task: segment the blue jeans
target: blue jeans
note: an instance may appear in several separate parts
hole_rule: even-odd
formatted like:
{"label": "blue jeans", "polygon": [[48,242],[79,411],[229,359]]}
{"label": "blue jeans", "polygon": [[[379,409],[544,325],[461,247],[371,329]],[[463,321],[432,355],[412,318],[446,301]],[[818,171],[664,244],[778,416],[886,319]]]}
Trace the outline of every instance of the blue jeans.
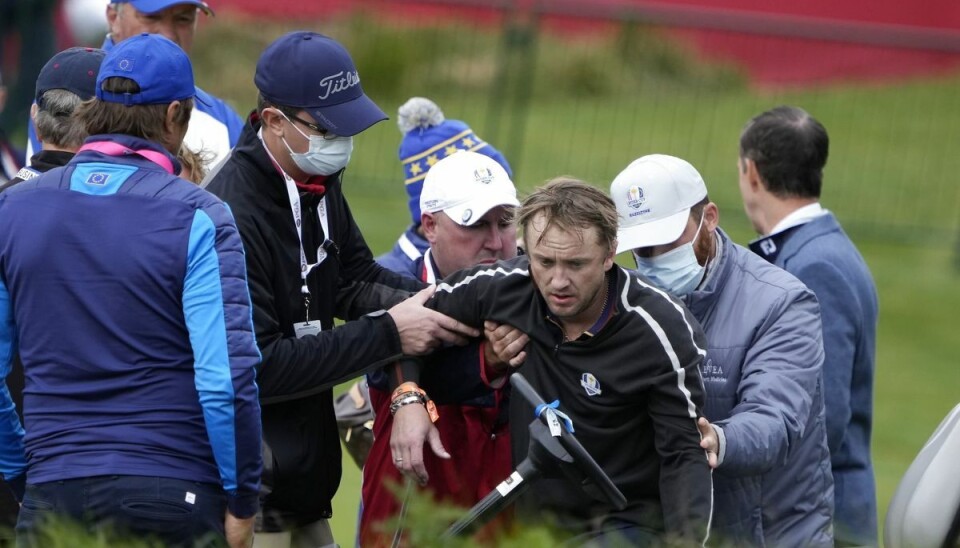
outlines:
{"label": "blue jeans", "polygon": [[167,546],[221,546],[226,544],[224,534],[224,521],[226,509],[226,495],[220,485],[167,478],[141,476],[99,476],[27,485],[16,528],[18,548],[47,545],[42,536],[44,524],[49,518],[79,522],[84,530],[92,533],[104,528],[122,538],[131,536],[157,539]]}

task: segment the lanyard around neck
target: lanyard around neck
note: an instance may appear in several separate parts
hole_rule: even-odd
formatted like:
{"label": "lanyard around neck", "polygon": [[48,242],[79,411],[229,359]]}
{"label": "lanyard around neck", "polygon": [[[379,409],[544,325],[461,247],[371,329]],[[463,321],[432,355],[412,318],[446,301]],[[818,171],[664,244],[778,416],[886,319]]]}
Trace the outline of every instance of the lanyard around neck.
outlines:
{"label": "lanyard around neck", "polygon": [[[303,244],[302,229],[302,211],[299,190],[292,178],[283,173],[295,227],[297,232],[299,243],[300,265],[302,286],[301,291],[305,296],[310,294],[306,281],[307,277],[311,270],[320,265],[326,257],[327,253],[321,245],[317,250],[317,262],[310,264],[306,258]],[[318,205],[317,212],[324,238],[329,237],[328,219],[326,209],[326,197],[322,197]]]}
{"label": "lanyard around neck", "polygon": [[[284,180],[291,208],[292,215],[298,238],[299,245],[301,285],[301,292],[307,299],[310,293],[306,280],[309,273],[323,262],[327,255],[326,251],[321,245],[317,250],[317,262],[312,264],[307,261],[303,245],[302,228],[302,214],[300,194],[295,182],[280,166],[264,142],[263,142],[262,128],[257,132],[261,142],[270,159],[281,174]],[[317,213],[324,238],[330,238],[326,208],[326,196],[320,199],[317,209]],[[309,306],[308,299],[305,306]]]}

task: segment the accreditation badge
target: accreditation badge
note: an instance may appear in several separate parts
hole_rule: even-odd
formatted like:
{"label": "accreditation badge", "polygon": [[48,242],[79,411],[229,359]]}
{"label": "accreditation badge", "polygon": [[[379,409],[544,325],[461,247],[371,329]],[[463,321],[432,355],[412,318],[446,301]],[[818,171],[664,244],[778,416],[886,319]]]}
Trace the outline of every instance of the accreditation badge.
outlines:
{"label": "accreditation badge", "polygon": [[311,335],[318,335],[322,330],[321,323],[318,319],[305,322],[295,323],[294,328],[296,338],[302,338]]}

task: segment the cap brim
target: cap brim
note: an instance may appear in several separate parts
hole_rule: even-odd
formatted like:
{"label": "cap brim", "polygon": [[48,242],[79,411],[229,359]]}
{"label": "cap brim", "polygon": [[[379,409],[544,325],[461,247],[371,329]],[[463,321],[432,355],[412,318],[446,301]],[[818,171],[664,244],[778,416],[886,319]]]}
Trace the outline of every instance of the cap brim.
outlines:
{"label": "cap brim", "polygon": [[378,122],[388,119],[387,115],[370,99],[363,94],[356,98],[336,105],[321,107],[305,107],[305,109],[319,125],[338,136],[353,136],[365,130]]}
{"label": "cap brim", "polygon": [[196,6],[209,16],[213,16],[214,12],[206,2],[199,0],[142,0],[134,4],[131,2],[137,10],[145,14],[151,15],[173,6],[186,4]]}
{"label": "cap brim", "polygon": [[[496,207],[501,206],[512,206],[516,207],[520,205],[516,198],[512,198],[500,196],[492,196],[481,199],[472,200],[463,204],[447,208],[442,210],[451,220],[462,226],[470,226],[474,224],[491,210]],[[469,216],[465,215],[468,209],[470,212]]]}
{"label": "cap brim", "polygon": [[618,231],[618,239],[617,254],[635,249],[672,243],[679,239],[685,228],[690,215],[689,208],[661,219],[631,226],[621,227]]}

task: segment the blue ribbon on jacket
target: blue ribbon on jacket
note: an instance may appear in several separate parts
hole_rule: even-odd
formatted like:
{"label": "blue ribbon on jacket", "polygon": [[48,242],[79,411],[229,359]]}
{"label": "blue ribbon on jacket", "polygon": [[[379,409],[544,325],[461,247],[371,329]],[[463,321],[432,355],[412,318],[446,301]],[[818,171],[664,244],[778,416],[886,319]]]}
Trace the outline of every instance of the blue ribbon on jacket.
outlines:
{"label": "blue ribbon on jacket", "polygon": [[548,404],[539,404],[535,409],[535,416],[539,419],[544,412],[547,412],[553,414],[561,419],[564,426],[569,433],[574,433],[574,427],[572,421],[568,415],[559,410],[559,400],[555,400]]}

